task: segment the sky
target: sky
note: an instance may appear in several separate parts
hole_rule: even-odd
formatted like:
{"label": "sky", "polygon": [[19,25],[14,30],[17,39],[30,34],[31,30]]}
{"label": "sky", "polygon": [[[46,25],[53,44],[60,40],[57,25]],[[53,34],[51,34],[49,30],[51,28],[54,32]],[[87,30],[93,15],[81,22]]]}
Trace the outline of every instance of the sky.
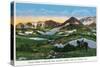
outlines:
{"label": "sky", "polygon": [[51,5],[43,4],[39,4],[25,3],[16,3],[16,24],[20,23],[35,22],[44,21],[48,20],[52,20],[57,22],[62,23],[67,20],[71,17],[73,16],[74,17],[79,18],[87,16],[96,16],[96,8],[94,7],[86,7],[72,6],[57,5]]}
{"label": "sky", "polygon": [[24,3],[17,3],[16,6],[16,15],[19,16],[31,16],[35,17],[38,16],[96,16],[96,8],[94,7],[85,7],[75,6],[71,6],[57,5],[52,5],[42,4],[38,4]]}

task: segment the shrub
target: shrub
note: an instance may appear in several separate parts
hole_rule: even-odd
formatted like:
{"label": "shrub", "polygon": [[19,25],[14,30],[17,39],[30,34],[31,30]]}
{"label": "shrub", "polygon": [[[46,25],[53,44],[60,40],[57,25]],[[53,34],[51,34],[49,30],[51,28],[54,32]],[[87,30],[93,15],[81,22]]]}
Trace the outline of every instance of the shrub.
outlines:
{"label": "shrub", "polygon": [[64,46],[64,48],[53,47],[55,48],[53,50],[56,52],[67,52],[72,51],[76,49],[75,46],[71,45],[72,44],[68,44]]}
{"label": "shrub", "polygon": [[75,46],[71,45],[72,44],[67,44],[66,46],[65,44],[64,51],[65,52],[71,51],[75,50]]}

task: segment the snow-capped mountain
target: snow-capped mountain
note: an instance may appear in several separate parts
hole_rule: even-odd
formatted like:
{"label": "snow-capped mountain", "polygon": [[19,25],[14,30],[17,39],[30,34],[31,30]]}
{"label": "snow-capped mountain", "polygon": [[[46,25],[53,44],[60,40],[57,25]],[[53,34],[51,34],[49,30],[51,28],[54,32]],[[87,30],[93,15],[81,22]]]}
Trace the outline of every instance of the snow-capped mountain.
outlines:
{"label": "snow-capped mountain", "polygon": [[89,25],[93,23],[96,23],[96,17],[83,17],[85,18],[81,18],[80,21],[81,22],[85,25]]}
{"label": "snow-capped mountain", "polygon": [[[45,32],[40,31],[36,31],[39,33],[43,35],[53,35],[58,32],[60,31],[60,29],[70,28],[76,29],[77,26],[78,28],[81,24],[81,22],[77,19],[74,17],[72,17],[70,18],[63,23],[57,27],[54,28],[50,30]],[[74,27],[75,28],[73,28],[73,27]]]}

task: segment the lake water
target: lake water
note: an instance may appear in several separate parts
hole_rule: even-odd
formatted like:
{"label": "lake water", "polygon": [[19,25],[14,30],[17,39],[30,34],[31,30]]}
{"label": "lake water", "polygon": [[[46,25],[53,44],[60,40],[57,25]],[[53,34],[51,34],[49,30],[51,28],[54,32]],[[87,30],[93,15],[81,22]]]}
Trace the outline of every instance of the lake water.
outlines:
{"label": "lake water", "polygon": [[37,40],[48,40],[44,38],[35,37],[30,38],[28,39]]}
{"label": "lake water", "polygon": [[[84,41],[88,43],[88,47],[91,48],[96,48],[96,42],[95,41],[84,38],[84,40]],[[83,38],[75,40],[68,42],[71,44],[75,46],[77,46],[77,40],[81,41],[82,39],[83,41]]]}
{"label": "lake water", "polygon": [[[85,40],[83,41],[88,43],[88,47],[91,48],[96,48],[96,42],[95,41],[84,38],[81,38],[82,39],[73,40],[69,42],[71,45],[77,46],[77,40],[82,41],[83,39]],[[28,39],[37,40],[49,40],[45,38],[33,37]],[[56,45],[57,45],[57,44],[56,43]],[[59,44],[59,46],[60,46],[60,45]]]}

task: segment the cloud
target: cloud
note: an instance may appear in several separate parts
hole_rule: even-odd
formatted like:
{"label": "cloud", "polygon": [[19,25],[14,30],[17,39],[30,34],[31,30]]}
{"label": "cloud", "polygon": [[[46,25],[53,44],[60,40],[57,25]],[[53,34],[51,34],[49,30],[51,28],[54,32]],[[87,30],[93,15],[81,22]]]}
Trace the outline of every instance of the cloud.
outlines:
{"label": "cloud", "polygon": [[66,10],[59,11],[53,10],[49,10],[42,8],[38,11],[42,14],[47,15],[53,15],[60,16],[64,16],[70,13]]}
{"label": "cloud", "polygon": [[22,16],[92,16],[96,14],[96,11],[95,10],[83,9],[73,9],[69,10],[69,9],[58,10],[54,9],[55,10],[43,8],[38,9],[34,8],[36,9],[27,10],[19,11],[17,9],[17,15]]}
{"label": "cloud", "polygon": [[82,9],[84,10],[76,10],[72,11],[71,15],[74,16],[74,15],[77,16],[87,16],[88,14],[88,16],[92,15],[90,11],[88,10]]}

